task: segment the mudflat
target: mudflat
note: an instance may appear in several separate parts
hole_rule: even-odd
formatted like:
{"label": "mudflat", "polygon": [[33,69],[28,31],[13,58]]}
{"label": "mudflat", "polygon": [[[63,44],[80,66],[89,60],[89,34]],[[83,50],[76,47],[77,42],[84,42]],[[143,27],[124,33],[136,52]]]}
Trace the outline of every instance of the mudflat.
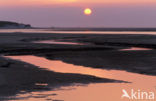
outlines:
{"label": "mudflat", "polygon": [[[44,57],[51,60],[61,60],[67,63],[83,66],[95,68],[114,70],[121,70],[143,74],[150,75],[156,75],[155,62],[156,54],[155,50],[156,46],[156,35],[145,35],[141,34],[137,35],[137,34],[129,35],[117,34],[113,35],[105,34],[104,35],[98,34],[68,34],[46,33],[0,33],[0,51],[1,55],[0,60],[0,89],[1,87],[0,94],[3,95],[12,95],[20,93],[22,91],[30,92],[34,90],[48,90],[52,88],[56,88],[61,86],[70,85],[76,83],[81,83],[86,84],[90,83],[111,82],[109,83],[118,82],[125,82],[118,80],[114,80],[107,78],[101,78],[89,75],[76,74],[68,73],[59,73],[43,69],[30,64],[15,60],[11,60],[3,56],[18,55],[34,55]],[[147,50],[134,50],[120,51],[126,49],[131,49],[132,47],[147,48]],[[49,43],[43,43],[39,41],[47,41],[45,40],[51,41],[55,41],[55,44]],[[57,44],[57,42],[67,42],[70,44]],[[71,44],[72,42],[77,43],[81,43],[80,45],[78,44],[77,45]],[[38,41],[38,43],[35,42]]]}

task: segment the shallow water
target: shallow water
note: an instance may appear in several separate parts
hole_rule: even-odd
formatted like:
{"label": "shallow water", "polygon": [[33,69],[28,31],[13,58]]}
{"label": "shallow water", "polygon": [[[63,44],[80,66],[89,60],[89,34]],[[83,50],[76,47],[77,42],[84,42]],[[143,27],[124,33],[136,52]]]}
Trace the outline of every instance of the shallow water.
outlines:
{"label": "shallow water", "polygon": [[154,50],[150,48],[146,48],[136,47],[130,47],[132,48],[120,49],[120,51],[140,51],[143,50],[141,51],[148,50]]}
{"label": "shallow water", "polygon": [[51,44],[60,44],[73,45],[86,45],[84,43],[72,42],[64,42],[60,41],[48,40],[44,40],[42,41],[33,41],[33,43],[38,43]]}
{"label": "shallow water", "polygon": [[57,33],[60,34],[58,33],[63,34],[149,34],[156,35],[156,31],[58,31],[43,29],[0,29],[0,33],[5,32],[10,32],[8,33],[16,32],[31,33]]}
{"label": "shallow water", "polygon": [[[63,87],[63,89],[70,89],[68,90],[59,90],[53,91],[35,92],[23,94],[18,95],[17,98],[22,98],[23,96],[27,96],[28,99],[22,99],[19,101],[27,101],[29,98],[29,101],[44,101],[48,100],[52,101],[55,99],[67,101],[129,101],[131,100],[124,98],[125,99],[121,99],[122,91],[122,89],[124,89],[128,91],[132,90],[131,89],[144,91],[149,92],[151,91],[156,93],[155,89],[156,83],[156,76],[151,76],[134,73],[126,72],[127,71],[113,70],[95,69],[90,67],[78,66],[71,64],[66,63],[61,61],[49,60],[42,57],[32,56],[5,56],[8,58],[15,59],[29,63],[41,67],[39,68],[43,68],[57,72],[66,73],[74,73],[91,75],[99,77],[112,79],[128,81],[133,83],[104,83],[92,84],[84,86],[77,86]],[[45,96],[52,93],[54,93],[59,94],[56,96]],[[41,99],[41,96],[40,95],[44,95]],[[140,100],[143,101],[148,101],[146,100]],[[37,97],[32,97],[34,96],[39,96]]]}

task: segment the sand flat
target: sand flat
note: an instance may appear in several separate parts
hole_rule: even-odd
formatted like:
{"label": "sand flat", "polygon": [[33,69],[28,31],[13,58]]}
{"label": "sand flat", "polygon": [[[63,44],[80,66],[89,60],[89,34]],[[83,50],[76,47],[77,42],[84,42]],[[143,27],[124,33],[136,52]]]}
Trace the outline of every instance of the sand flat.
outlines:
{"label": "sand flat", "polygon": [[[156,53],[154,49],[155,49],[156,45],[156,35],[146,35],[140,34],[126,35],[120,34],[116,35],[110,34],[112,35],[106,34],[103,35],[99,34],[67,34],[45,33],[17,33],[0,33],[0,52],[2,56],[19,55],[31,55],[44,57],[50,60],[60,60],[66,63],[82,66],[101,69],[116,70],[122,70],[135,73],[150,75],[156,75],[155,64]],[[116,80],[107,78],[101,78],[89,75],[76,74],[72,73],[59,73],[42,69],[30,64],[15,60],[12,60],[2,57],[0,59],[0,77],[2,81],[2,88],[0,92],[1,95],[14,95],[19,93],[22,91],[31,92],[37,90],[50,90],[51,86],[48,85],[53,85],[52,87],[62,86],[70,84],[78,83],[89,84],[87,83],[104,82],[121,82],[120,80]],[[70,42],[83,43],[88,45],[58,44],[32,43],[35,41],[43,41],[45,40],[54,40],[62,42]],[[149,48],[152,50],[130,51],[119,51],[122,49],[132,48],[131,47]]]}

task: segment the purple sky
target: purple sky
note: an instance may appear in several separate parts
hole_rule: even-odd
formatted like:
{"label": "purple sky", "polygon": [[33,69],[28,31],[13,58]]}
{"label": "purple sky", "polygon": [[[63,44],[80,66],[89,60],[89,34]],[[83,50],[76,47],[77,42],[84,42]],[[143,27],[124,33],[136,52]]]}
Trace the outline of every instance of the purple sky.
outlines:
{"label": "purple sky", "polygon": [[156,4],[145,5],[145,4],[136,5],[131,4],[127,5],[122,4],[118,5],[104,5],[100,4],[102,5],[96,6],[98,5],[89,7],[93,10],[93,14],[89,16],[83,15],[83,11],[85,7],[75,6],[65,6],[61,5],[49,6],[21,6],[6,6],[0,7],[0,20],[14,21],[22,23],[31,24],[32,26],[41,27],[156,27]]}

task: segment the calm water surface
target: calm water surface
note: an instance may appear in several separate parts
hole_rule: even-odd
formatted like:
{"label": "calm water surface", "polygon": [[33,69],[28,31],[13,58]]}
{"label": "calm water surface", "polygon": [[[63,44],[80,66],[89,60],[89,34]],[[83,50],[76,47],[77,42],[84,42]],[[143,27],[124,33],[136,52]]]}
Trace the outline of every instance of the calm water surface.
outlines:
{"label": "calm water surface", "polygon": [[33,43],[38,43],[51,44],[59,44],[72,45],[86,45],[84,43],[72,42],[65,42],[52,40],[45,40],[41,41],[33,41]]}
{"label": "calm water surface", "polygon": [[120,49],[120,51],[141,51],[150,50],[154,50],[150,48],[146,48],[136,47],[129,47],[131,48]]}
{"label": "calm water surface", "polygon": [[[156,88],[155,90],[156,84],[156,77],[154,76],[142,75],[140,74],[117,70],[111,70],[97,69],[90,67],[78,66],[71,64],[66,63],[62,61],[49,60],[42,57],[32,56],[7,56],[7,58],[15,59],[29,63],[38,66],[38,67],[43,68],[57,72],[64,73],[74,73],[91,75],[99,77],[112,79],[128,81],[133,83],[96,83],[83,86],[76,86],[62,87],[61,89],[53,91],[32,92],[31,93],[21,94],[16,95],[18,96],[13,96],[18,99],[20,100],[10,100],[13,101],[131,101],[127,99],[121,99],[122,91],[122,89],[127,89],[125,90],[130,91],[132,89],[144,91],[149,92],[151,91],[156,93]],[[41,33],[59,33],[80,34],[151,34],[156,35],[156,32],[148,32],[142,31],[144,32],[126,31],[117,31],[113,32],[109,31],[50,31],[42,29],[13,29],[5,30],[7,29],[2,30],[1,28],[0,33],[5,32],[12,32]],[[129,49],[126,49],[120,51],[139,50],[151,50],[146,48],[141,48],[133,47]],[[68,43],[60,42],[50,41],[53,44],[67,44],[80,45],[80,43],[76,43],[66,42]],[[48,43],[50,42],[45,41],[41,43]],[[45,85],[46,87],[46,84],[36,84],[39,85]],[[136,101],[141,101],[139,100],[133,100]],[[143,101],[148,101],[146,100],[140,100]],[[53,95],[53,94],[57,94],[58,95]]]}
{"label": "calm water surface", "polygon": [[[132,89],[144,91],[149,92],[151,91],[156,93],[156,88],[155,90],[156,82],[156,78],[155,76],[151,76],[134,73],[126,72],[127,71],[113,70],[108,70],[91,68],[91,67],[78,66],[71,64],[66,63],[61,61],[49,60],[42,57],[32,56],[5,56],[8,58],[15,59],[29,63],[41,67],[39,68],[43,68],[57,72],[66,73],[74,73],[91,75],[104,78],[108,78],[112,79],[128,81],[133,83],[97,83],[84,86],[75,86],[63,87],[62,90],[51,91],[35,92],[17,95],[16,97],[22,99],[19,101],[56,101],[53,99],[56,99],[62,101],[131,101],[128,99],[121,99],[122,91],[122,89],[127,89],[125,90],[130,91]],[[55,96],[49,95],[53,93],[59,94]],[[23,99],[21,98],[25,97],[28,99]],[[139,100],[133,100],[136,101],[141,101]],[[143,101],[148,101],[146,100],[140,100]],[[41,97],[42,94],[42,99]]]}
{"label": "calm water surface", "polygon": [[60,34],[58,33],[62,34],[60,33],[67,34],[149,34],[156,35],[156,31],[56,31],[44,29],[0,29],[0,33],[5,32],[16,32],[31,33],[57,33]]}

